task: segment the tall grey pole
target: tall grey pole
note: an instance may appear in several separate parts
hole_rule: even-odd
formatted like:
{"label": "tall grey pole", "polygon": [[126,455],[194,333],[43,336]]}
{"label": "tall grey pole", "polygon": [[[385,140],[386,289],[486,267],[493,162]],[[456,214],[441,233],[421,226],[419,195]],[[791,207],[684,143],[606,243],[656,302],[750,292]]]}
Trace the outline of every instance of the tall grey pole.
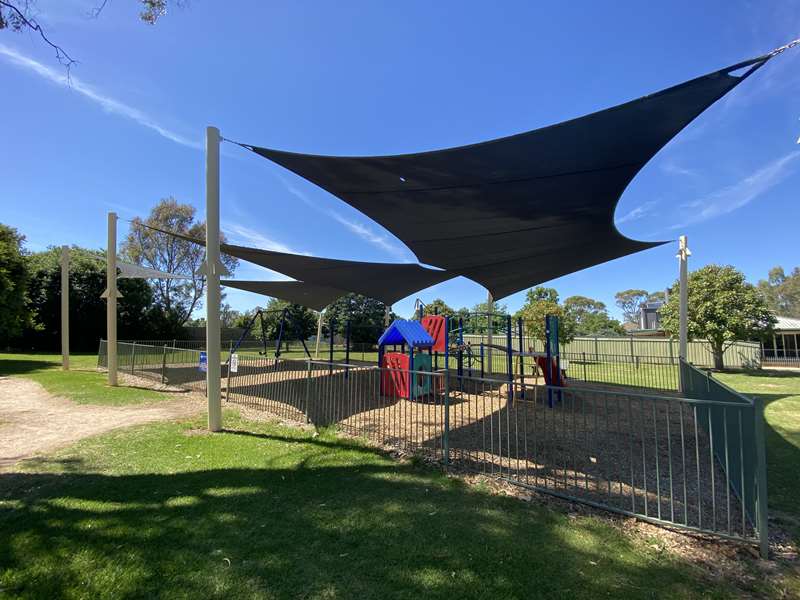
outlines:
{"label": "tall grey pole", "polygon": [[[688,258],[691,254],[687,244],[687,236],[683,235],[679,237],[679,252],[677,256],[679,261],[679,356],[682,361],[687,361],[688,351]],[[681,392],[685,389],[684,383],[681,379],[680,384]]]}
{"label": "tall grey pole", "polygon": [[117,369],[118,365],[117,354],[117,300],[118,296],[117,285],[117,268],[116,263],[117,239],[117,214],[111,211],[108,215],[107,260],[107,270],[106,274],[107,282],[106,294],[107,304],[107,352],[108,384],[113,387],[118,385]]}
{"label": "tall grey pole", "polygon": [[493,347],[492,349],[493,341],[493,325],[492,318],[494,302],[490,291],[487,295],[487,352],[486,354],[488,366],[485,370],[487,374],[491,377],[493,372],[492,363],[493,362],[492,355]]}
{"label": "tall grey pole", "polygon": [[222,429],[221,408],[221,339],[220,307],[221,299],[220,276],[221,270],[219,236],[220,219],[219,194],[219,157],[220,135],[218,128],[208,126],[206,132],[206,262],[205,266],[206,284],[206,332],[208,427],[213,433]]}
{"label": "tall grey pole", "polygon": [[63,245],[61,253],[61,334],[62,370],[69,370],[70,363],[69,350],[69,249],[69,245]]}

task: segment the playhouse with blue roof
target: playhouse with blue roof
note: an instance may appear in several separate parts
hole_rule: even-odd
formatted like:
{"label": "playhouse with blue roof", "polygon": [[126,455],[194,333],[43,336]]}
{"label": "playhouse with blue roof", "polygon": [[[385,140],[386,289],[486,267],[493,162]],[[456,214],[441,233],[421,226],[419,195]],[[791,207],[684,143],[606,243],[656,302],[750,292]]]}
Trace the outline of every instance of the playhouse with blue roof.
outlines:
{"label": "playhouse with blue roof", "polygon": [[[381,393],[384,395],[412,400],[426,396],[432,392],[431,379],[432,362],[431,353],[436,341],[426,330],[419,321],[410,321],[398,319],[392,323],[378,340],[379,354],[379,365],[382,369],[381,384]],[[392,351],[386,351],[387,346],[392,347]]]}

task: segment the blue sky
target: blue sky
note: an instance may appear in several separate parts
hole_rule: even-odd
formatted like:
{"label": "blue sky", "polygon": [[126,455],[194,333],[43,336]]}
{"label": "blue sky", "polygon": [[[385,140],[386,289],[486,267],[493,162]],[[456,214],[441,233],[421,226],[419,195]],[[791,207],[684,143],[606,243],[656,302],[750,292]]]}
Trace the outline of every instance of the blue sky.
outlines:
{"label": "blue sky", "polygon": [[[623,102],[763,53],[800,36],[800,5],[793,2],[583,2],[561,3],[440,1],[240,2],[233,11],[225,3],[197,0],[166,15],[153,28],[137,20],[138,2],[111,0],[97,20],[86,16],[97,0],[39,0],[40,19],[52,37],[78,59],[69,87],[51,51],[32,35],[0,32],[0,111],[4,118],[0,149],[0,219],[26,234],[31,251],[65,243],[104,247],[106,213],[113,209],[124,219],[145,215],[158,199],[171,195],[204,211],[203,135],[206,125],[216,125],[228,139],[287,150],[323,154],[394,154],[462,145],[537,128]],[[733,264],[755,282],[773,266],[797,267],[800,175],[800,47],[779,56],[701,116],[653,159],[627,189],[617,208],[616,221],[623,234],[644,240],[674,239],[683,232],[689,236],[693,269],[710,262]],[[221,193],[223,229],[232,242],[323,256],[391,262],[416,259],[402,243],[365,216],[307,182],[236,146],[223,144]],[[613,305],[613,293],[626,288],[664,289],[677,274],[675,243],[548,282],[563,295],[584,294]],[[425,302],[439,296],[455,307],[485,300],[485,289],[460,277],[418,294]],[[265,301],[261,297],[231,289],[227,300],[240,311]],[[278,278],[267,271],[242,263],[237,278]],[[414,296],[394,305],[399,314],[411,314]],[[512,310],[522,305],[524,292],[505,299]]]}

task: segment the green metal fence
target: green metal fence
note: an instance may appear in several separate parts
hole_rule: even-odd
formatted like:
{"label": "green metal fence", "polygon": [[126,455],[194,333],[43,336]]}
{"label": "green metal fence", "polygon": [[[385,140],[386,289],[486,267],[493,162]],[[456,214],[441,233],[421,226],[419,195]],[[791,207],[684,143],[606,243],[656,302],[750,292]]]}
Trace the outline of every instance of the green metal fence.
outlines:
{"label": "green metal fence", "polygon": [[767,495],[766,462],[764,431],[764,399],[745,397],[712,377],[711,373],[699,370],[691,364],[681,361],[680,368],[680,387],[683,394],[710,401],[696,407],[696,420],[707,434],[711,444],[710,450],[714,458],[724,470],[729,484],[741,504],[743,510],[756,525],[762,546],[762,553],[766,553],[767,533]]}
{"label": "green metal fence", "polygon": [[[346,433],[366,438],[378,444],[424,455],[431,460],[496,477],[540,491],[656,523],[758,543],[765,556],[767,549],[766,479],[763,404],[740,395],[689,364],[680,363],[681,394],[576,381],[561,389],[533,383],[527,378],[491,378],[444,368],[412,373],[413,379],[428,393],[411,401],[386,387],[387,378],[406,377],[406,373],[374,366],[274,357],[245,352],[238,355],[236,371],[226,369],[228,356],[223,356],[223,387],[226,400],[293,420],[311,422],[318,426],[334,425]],[[204,392],[206,374],[199,369],[199,351],[135,343],[119,343],[119,371]],[[98,365],[105,366],[105,346],[101,343]]]}

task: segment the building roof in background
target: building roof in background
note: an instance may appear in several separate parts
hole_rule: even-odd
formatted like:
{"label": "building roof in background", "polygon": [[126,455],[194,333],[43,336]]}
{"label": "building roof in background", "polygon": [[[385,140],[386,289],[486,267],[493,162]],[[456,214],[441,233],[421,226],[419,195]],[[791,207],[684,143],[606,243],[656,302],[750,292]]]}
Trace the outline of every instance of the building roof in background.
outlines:
{"label": "building roof in background", "polygon": [[635,175],[663,146],[709,106],[724,96],[773,55],[768,54],[596,113],[540,129],[477,144],[429,152],[391,156],[350,157],[301,154],[248,145],[243,146],[313,182],[378,222],[410,247],[420,261],[468,277],[486,287],[496,299],[555,278],[664,243],[637,241],[623,236],[614,225],[614,212],[621,195]]}
{"label": "building roof in background", "polygon": [[774,328],[777,331],[795,330],[800,331],[800,318],[796,318],[777,316],[777,322]]}

